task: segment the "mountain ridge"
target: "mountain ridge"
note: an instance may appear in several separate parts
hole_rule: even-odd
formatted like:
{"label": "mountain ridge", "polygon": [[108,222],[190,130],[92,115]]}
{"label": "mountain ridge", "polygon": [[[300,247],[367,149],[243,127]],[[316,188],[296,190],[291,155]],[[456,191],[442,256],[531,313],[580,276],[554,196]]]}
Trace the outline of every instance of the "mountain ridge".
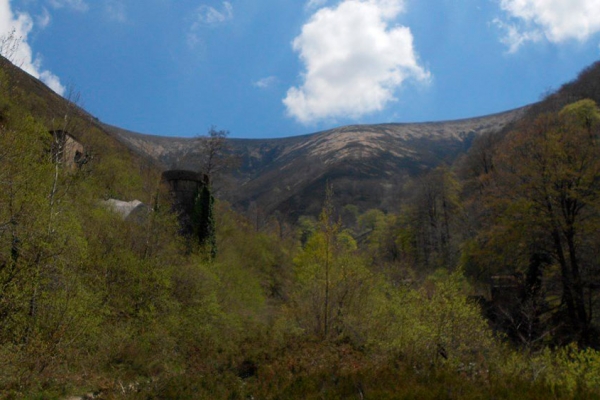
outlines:
{"label": "mountain ridge", "polygon": [[[450,163],[458,155],[467,150],[474,137],[485,133],[498,131],[522,117],[531,106],[525,106],[516,109],[488,115],[447,121],[407,123],[354,124],[302,135],[268,139],[228,138],[226,142],[229,152],[241,160],[239,169],[234,172],[232,187],[222,191],[223,197],[234,205],[243,209],[256,202],[268,214],[278,211],[295,218],[304,213],[315,214],[319,209],[313,199],[323,197],[319,194],[324,192],[324,181],[337,185],[337,195],[349,201],[352,196],[366,197],[361,192],[370,191],[374,195],[372,199],[366,199],[360,208],[383,207],[383,203],[392,201],[390,195],[381,194],[381,188],[397,182],[399,177],[412,176],[445,162]],[[142,156],[160,164],[165,169],[187,169],[197,171],[201,169],[203,157],[201,148],[202,138],[169,137],[139,133],[103,123],[104,129],[128,147]]]}
{"label": "mountain ridge", "polygon": [[[227,139],[228,152],[240,160],[239,167],[226,177],[218,178],[216,188],[218,196],[242,211],[254,205],[268,215],[279,212],[292,221],[304,214],[317,215],[320,210],[327,182],[333,184],[337,205],[356,204],[362,211],[371,208],[392,209],[406,178],[416,176],[443,163],[449,164],[468,149],[472,140],[478,135],[501,130],[527,113],[531,106],[489,115],[454,120],[413,123],[389,123],[365,125],[349,125],[303,135],[270,139]],[[10,65],[3,63],[23,91],[34,96],[29,96],[34,114],[50,121],[61,120],[66,111],[75,113],[88,123],[91,130],[98,129],[119,147],[127,149],[131,154],[161,170],[180,169],[199,171],[203,163],[202,138],[165,137],[134,132],[104,123],[67,100],[60,98],[38,80]],[[83,131],[70,133],[84,142],[96,140]]]}

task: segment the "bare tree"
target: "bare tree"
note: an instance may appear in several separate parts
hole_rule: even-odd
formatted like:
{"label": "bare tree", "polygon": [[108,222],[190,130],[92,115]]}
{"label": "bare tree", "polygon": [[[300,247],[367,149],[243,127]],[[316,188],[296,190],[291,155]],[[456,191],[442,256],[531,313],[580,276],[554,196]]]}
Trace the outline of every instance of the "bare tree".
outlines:
{"label": "bare tree", "polygon": [[22,38],[16,35],[16,29],[13,28],[11,31],[4,35],[0,36],[0,55],[4,57],[4,58],[18,67],[21,67],[22,61],[17,63],[16,57],[19,47],[22,42]]}
{"label": "bare tree", "polygon": [[211,126],[206,136],[200,137],[200,151],[203,158],[202,163],[201,172],[207,176],[210,182],[214,176],[223,170],[226,166],[225,158],[226,146],[226,139],[230,132],[226,130],[217,130],[216,126]]}
{"label": "bare tree", "polygon": [[[0,36],[0,66],[4,67],[12,64],[18,68],[22,68],[23,60],[17,60],[18,51],[23,39],[16,35],[16,30],[13,28],[12,30],[4,35]],[[0,82],[0,113],[6,111],[8,104],[8,98],[13,97],[13,92],[18,82],[16,81],[18,74],[6,73],[8,74],[3,74],[2,82]],[[7,72],[6,67],[4,72]]]}
{"label": "bare tree", "polygon": [[227,173],[236,168],[240,162],[239,156],[235,155],[229,145],[227,138],[230,132],[226,130],[218,130],[215,126],[211,126],[206,135],[197,137],[198,145],[197,144],[199,160],[199,172],[205,176],[208,182],[212,192],[216,195],[223,195],[233,188],[234,182],[233,176]]}

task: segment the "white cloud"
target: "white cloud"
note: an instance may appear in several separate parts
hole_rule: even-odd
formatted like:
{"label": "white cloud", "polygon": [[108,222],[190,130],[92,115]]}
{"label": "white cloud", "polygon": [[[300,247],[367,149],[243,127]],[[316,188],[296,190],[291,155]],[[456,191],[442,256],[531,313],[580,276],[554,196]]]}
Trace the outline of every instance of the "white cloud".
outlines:
{"label": "white cloud", "polygon": [[278,79],[274,76],[270,76],[258,80],[252,83],[255,87],[262,89],[266,89],[273,86],[273,85],[277,83]]}
{"label": "white cloud", "polygon": [[323,8],[316,12],[303,27],[301,33],[293,42],[293,49],[298,52],[306,70],[302,73],[303,82],[301,86],[290,88],[284,101],[289,115],[304,123],[311,123],[319,120],[346,117],[356,118],[369,113],[381,110],[395,99],[394,92],[408,79],[427,81],[430,75],[418,62],[413,45],[413,38],[409,27],[393,25],[395,20],[404,9],[404,0],[344,0],[336,6]]}
{"label": "white cloud", "polygon": [[105,9],[108,15],[112,20],[123,23],[127,21],[127,15],[125,6],[123,2],[116,0],[107,0],[105,4]]}
{"label": "white cloud", "polygon": [[513,52],[526,42],[536,42],[546,38],[549,42],[560,43],[569,40],[587,41],[592,35],[600,32],[600,0],[500,0],[500,7],[506,13],[507,21],[495,20],[496,25],[505,31],[505,35],[501,40]]}
{"label": "white cloud", "polygon": [[308,10],[313,10],[319,8],[323,6],[327,3],[328,0],[310,0],[306,3],[305,8]]}
{"label": "white cloud", "polygon": [[83,12],[87,11],[89,7],[87,3],[83,0],[49,0],[50,5],[55,8],[61,8],[65,7],[74,9],[74,10]]}
{"label": "white cloud", "polygon": [[540,32],[535,30],[529,31],[522,31],[514,24],[507,23],[499,19],[494,19],[493,22],[499,29],[504,31],[504,36],[500,38],[501,43],[507,46],[509,53],[515,53],[521,46],[527,42],[538,42],[543,38],[543,34]]}
{"label": "white cloud", "polygon": [[50,22],[51,22],[51,18],[50,14],[46,8],[43,8],[43,13],[40,15],[36,16],[36,22],[37,26],[41,29],[44,29],[49,26]]}
{"label": "white cloud", "polygon": [[229,1],[224,1],[220,10],[210,6],[202,5],[195,10],[193,17],[193,21],[190,29],[188,33],[188,37],[187,42],[190,47],[194,47],[201,42],[199,35],[199,30],[204,27],[213,27],[221,24],[233,19],[233,7]]}
{"label": "white cloud", "polygon": [[41,80],[53,90],[60,95],[64,94],[65,88],[60,82],[60,79],[50,71],[42,69],[42,61],[39,55],[34,58],[32,50],[28,42],[28,36],[34,26],[33,21],[30,15],[25,13],[20,13],[16,15],[12,12],[10,5],[10,0],[0,0],[0,37],[7,38],[12,34],[13,38],[12,42],[18,44],[14,52],[4,46],[1,50],[4,55],[9,57],[10,61],[33,76]]}
{"label": "white cloud", "polygon": [[212,25],[216,25],[227,21],[233,19],[233,8],[230,2],[224,0],[221,10],[205,5],[200,6],[195,13],[193,28],[198,28],[201,26]]}
{"label": "white cloud", "polygon": [[40,72],[39,79],[43,81],[47,86],[61,96],[65,94],[66,88],[60,83],[60,78],[55,75],[48,70],[44,70]]}

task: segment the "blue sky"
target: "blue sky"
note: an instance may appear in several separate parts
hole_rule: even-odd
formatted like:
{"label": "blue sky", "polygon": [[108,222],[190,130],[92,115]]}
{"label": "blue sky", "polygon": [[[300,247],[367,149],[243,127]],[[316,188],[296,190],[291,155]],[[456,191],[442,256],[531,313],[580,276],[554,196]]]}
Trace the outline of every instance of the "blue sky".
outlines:
{"label": "blue sky", "polygon": [[232,137],[280,137],[302,134],[355,123],[416,122],[455,119],[489,114],[519,107],[538,100],[543,94],[576,77],[578,72],[600,58],[600,0],[162,0],[0,0],[0,36],[13,31],[22,41],[10,59],[60,93],[70,86],[80,93],[82,105],[102,121],[139,132],[175,136],[203,135],[211,125],[230,131]]}

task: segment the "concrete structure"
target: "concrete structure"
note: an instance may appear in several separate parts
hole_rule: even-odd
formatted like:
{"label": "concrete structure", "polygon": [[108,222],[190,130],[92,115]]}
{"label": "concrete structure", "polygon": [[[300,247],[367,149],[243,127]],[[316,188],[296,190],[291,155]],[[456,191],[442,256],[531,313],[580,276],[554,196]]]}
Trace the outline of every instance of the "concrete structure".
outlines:
{"label": "concrete structure", "polygon": [[178,213],[181,227],[181,233],[187,236],[193,234],[194,230],[192,219],[194,211],[194,206],[198,195],[204,186],[208,184],[208,178],[204,175],[192,171],[182,170],[169,170],[162,173],[162,180],[168,185],[172,198],[173,209]]}
{"label": "concrete structure", "polygon": [[121,215],[124,220],[142,220],[150,211],[149,207],[140,201],[139,200],[135,200],[128,202],[115,199],[108,199],[110,200],[103,201],[102,204],[113,211]]}
{"label": "concrete structure", "polygon": [[66,168],[73,169],[80,166],[86,162],[86,158],[83,145],[67,132],[62,130],[49,131],[53,138],[51,151],[52,151],[53,162],[58,162],[64,164]]}

